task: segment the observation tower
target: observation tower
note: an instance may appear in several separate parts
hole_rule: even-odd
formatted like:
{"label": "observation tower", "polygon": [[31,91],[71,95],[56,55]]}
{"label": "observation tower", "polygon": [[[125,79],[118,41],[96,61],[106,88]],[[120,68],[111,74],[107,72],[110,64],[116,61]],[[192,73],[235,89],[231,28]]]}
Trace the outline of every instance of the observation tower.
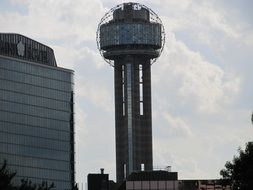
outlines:
{"label": "observation tower", "polygon": [[105,14],[98,26],[97,35],[97,45],[101,54],[108,63],[114,67],[115,108],[116,149],[116,173],[117,183],[121,182],[134,171],[149,170],[153,170],[152,141],[152,119],[151,96],[151,66],[161,54],[165,40],[164,28],[160,19],[152,10],[145,6],[137,3],[130,2],[118,5]]}

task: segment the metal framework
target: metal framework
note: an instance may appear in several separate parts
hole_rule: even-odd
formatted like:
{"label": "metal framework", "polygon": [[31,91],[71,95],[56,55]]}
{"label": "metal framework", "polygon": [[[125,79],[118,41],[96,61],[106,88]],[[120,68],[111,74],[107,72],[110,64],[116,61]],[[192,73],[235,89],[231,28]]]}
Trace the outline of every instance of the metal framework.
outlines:
{"label": "metal framework", "polygon": [[[105,50],[101,49],[100,44],[100,30],[101,26],[110,22],[113,20],[113,15],[114,11],[119,9],[123,9],[125,3],[121,4],[120,4],[110,9],[101,19],[96,32],[96,39],[97,47],[101,55],[108,64],[114,67],[114,61],[113,59],[109,59],[104,57]],[[142,4],[131,2],[129,2],[129,4],[131,3],[136,10],[140,10],[141,8],[145,9],[149,11],[150,18],[150,22],[153,23],[157,23],[161,25],[161,49],[159,49],[158,54],[158,56],[150,60],[152,65],[155,62],[162,52],[164,48],[165,40],[165,31],[164,26],[162,23],[162,21],[156,13],[152,10],[146,6]]]}

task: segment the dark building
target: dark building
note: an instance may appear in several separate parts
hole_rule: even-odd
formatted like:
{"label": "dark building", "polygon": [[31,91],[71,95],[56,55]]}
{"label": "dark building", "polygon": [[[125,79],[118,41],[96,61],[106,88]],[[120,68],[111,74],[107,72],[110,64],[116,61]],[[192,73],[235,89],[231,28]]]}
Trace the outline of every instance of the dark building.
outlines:
{"label": "dark building", "polygon": [[217,179],[209,179],[203,180],[204,179],[200,180],[179,180],[178,183],[178,190],[231,190],[232,188],[229,180]]}
{"label": "dark building", "polygon": [[71,190],[74,184],[74,142],[73,79],[73,71],[63,68],[57,67],[53,51],[52,49],[27,37],[17,34],[0,33],[0,165],[6,158],[9,169],[17,172],[13,184],[18,185],[21,179],[26,178],[35,183],[40,183],[43,181],[54,182],[57,190]]}
{"label": "dark building", "polygon": [[88,190],[109,190],[109,176],[108,174],[104,174],[104,169],[101,169],[101,173],[99,174],[88,174],[87,180],[88,184]]}
{"label": "dark building", "polygon": [[146,171],[134,172],[127,177],[126,181],[123,182],[118,189],[119,190],[145,190],[149,189],[154,190],[179,190],[178,187],[178,180],[177,172],[170,172],[161,170],[159,171]]}
{"label": "dark building", "polygon": [[178,180],[178,176],[177,172],[172,172],[161,170],[157,171],[146,171],[134,172],[130,175],[127,178],[118,188],[118,190],[148,190],[146,189],[155,190],[230,190],[232,189],[230,185],[229,184],[229,180],[216,179],[202,180]]}
{"label": "dark building", "polygon": [[154,12],[145,6],[137,3],[125,3],[115,7],[103,17],[97,31],[97,37],[98,47],[102,55],[114,68],[115,104],[115,117],[116,139],[116,168],[117,182],[121,182],[130,174],[135,171],[148,170],[153,170],[152,145],[152,125],[151,92],[151,65],[161,53],[164,43],[164,30],[160,19]]}

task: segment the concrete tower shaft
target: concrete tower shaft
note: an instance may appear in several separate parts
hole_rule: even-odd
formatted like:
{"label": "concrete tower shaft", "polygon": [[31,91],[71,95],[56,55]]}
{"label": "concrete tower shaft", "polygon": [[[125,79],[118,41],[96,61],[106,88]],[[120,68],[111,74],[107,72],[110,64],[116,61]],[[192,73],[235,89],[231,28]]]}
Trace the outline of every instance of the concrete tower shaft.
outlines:
{"label": "concrete tower shaft", "polygon": [[160,19],[153,11],[143,5],[135,3],[125,3],[110,10],[102,19],[97,32],[97,37],[98,47],[101,54],[110,65],[114,66],[115,103],[115,117],[116,139],[116,168],[117,182],[121,182],[130,174],[134,171],[147,170],[152,170],[153,166],[152,149],[152,126],[151,91],[151,65],[159,56],[163,48],[164,42],[164,30]]}

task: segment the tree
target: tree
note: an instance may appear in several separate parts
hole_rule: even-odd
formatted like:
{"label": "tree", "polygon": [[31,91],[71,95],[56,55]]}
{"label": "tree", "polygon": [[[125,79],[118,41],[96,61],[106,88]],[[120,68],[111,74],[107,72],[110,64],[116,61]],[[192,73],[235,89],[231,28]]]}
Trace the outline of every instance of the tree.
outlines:
{"label": "tree", "polygon": [[0,189],[4,189],[7,190],[12,189],[12,185],[11,182],[14,177],[16,174],[16,172],[10,172],[7,168],[7,162],[5,159],[4,162],[0,170]]}
{"label": "tree", "polygon": [[78,187],[76,183],[75,182],[73,189],[74,190],[78,190]]}
{"label": "tree", "polygon": [[18,190],[49,190],[55,187],[54,184],[55,183],[51,183],[49,186],[48,183],[44,181],[40,184],[33,184],[30,180],[26,179],[22,179],[21,182],[22,183],[20,187],[19,186]]}
{"label": "tree", "polygon": [[245,151],[240,148],[238,149],[239,155],[234,157],[232,161],[227,161],[225,165],[225,169],[221,169],[220,174],[223,178],[223,179],[228,180],[233,190],[239,190],[237,189],[244,190],[252,190],[253,188],[253,142],[248,142],[246,145]]}
{"label": "tree", "polygon": [[27,179],[23,179],[21,180],[21,184],[19,187],[13,186],[12,181],[16,174],[16,172],[11,172],[11,171],[7,169],[7,162],[5,159],[4,162],[0,169],[0,190],[50,190],[54,188],[55,188],[54,182],[53,184],[52,182],[49,186],[48,183],[44,181],[40,184],[35,184],[31,182],[31,181]]}

